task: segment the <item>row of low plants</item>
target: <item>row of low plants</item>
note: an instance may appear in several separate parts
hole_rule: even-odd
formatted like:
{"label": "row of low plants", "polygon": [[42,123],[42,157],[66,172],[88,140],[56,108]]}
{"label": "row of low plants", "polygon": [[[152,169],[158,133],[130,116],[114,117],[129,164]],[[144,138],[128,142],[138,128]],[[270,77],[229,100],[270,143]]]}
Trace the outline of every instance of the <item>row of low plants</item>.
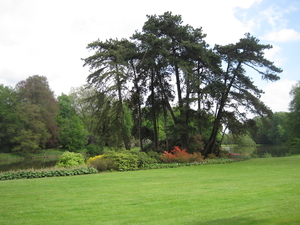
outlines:
{"label": "row of low plants", "polygon": [[[218,158],[213,155],[204,160],[203,156],[199,153],[195,153],[191,154],[187,153],[185,149],[181,149],[177,146],[169,152],[165,151],[162,155],[155,152],[151,152],[145,153],[138,150],[130,150],[132,151],[125,150],[117,152],[115,151],[106,151],[104,154],[89,158],[86,163],[82,154],[67,151],[63,153],[55,167],[51,169],[46,169],[38,171],[34,170],[21,171],[17,172],[12,171],[0,174],[0,180],[22,179],[61,176],[68,176],[86,174],[90,174],[105,171],[128,171],[144,169],[150,169],[169,168],[198,165],[211,164],[221,164],[250,159],[250,157],[246,155],[236,154],[223,154],[222,158]],[[74,168],[79,166],[85,165],[80,168]]]}
{"label": "row of low plants", "polygon": [[16,171],[18,172],[13,171],[7,172],[0,174],[0,180],[5,180],[26,179],[38,178],[49,177],[70,176],[78,175],[91,174],[99,173],[98,172],[95,168],[92,167],[83,166],[76,168],[57,168],[40,170],[36,170]]}
{"label": "row of low plants", "polygon": [[83,156],[81,153],[77,153],[66,151],[61,156],[58,162],[55,167],[36,170],[32,169],[23,171],[11,171],[0,174],[0,180],[26,179],[37,178],[50,177],[69,176],[98,173],[98,170],[93,167],[85,165],[85,161]]}
{"label": "row of low plants", "polygon": [[250,159],[250,156],[241,154],[223,154],[221,158],[216,157],[215,155],[210,155],[206,160],[199,152],[190,154],[184,149],[180,149],[177,145],[174,149],[169,152],[166,151],[161,155],[155,152],[151,152],[147,153],[138,151],[120,151],[122,152],[108,151],[104,153],[105,154],[89,158],[87,161],[87,165],[95,168],[99,171],[124,171],[144,169],[172,168],[176,167],[209,164],[219,164],[230,163],[238,161],[246,160]]}

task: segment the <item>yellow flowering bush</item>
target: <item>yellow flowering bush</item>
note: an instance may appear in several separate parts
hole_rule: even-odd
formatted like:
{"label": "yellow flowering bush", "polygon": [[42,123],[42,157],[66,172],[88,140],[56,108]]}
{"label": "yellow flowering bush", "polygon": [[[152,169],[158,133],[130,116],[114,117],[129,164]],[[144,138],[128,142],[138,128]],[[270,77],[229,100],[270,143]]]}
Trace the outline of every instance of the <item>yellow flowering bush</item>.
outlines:
{"label": "yellow flowering bush", "polygon": [[109,159],[103,155],[97,155],[99,156],[92,157],[87,160],[87,165],[92,167],[98,170],[98,171],[102,171],[113,170],[114,168],[114,164],[113,160]]}
{"label": "yellow flowering bush", "polygon": [[94,162],[102,158],[103,158],[104,155],[98,155],[94,157],[91,157],[87,160],[86,164],[89,165],[90,165]]}

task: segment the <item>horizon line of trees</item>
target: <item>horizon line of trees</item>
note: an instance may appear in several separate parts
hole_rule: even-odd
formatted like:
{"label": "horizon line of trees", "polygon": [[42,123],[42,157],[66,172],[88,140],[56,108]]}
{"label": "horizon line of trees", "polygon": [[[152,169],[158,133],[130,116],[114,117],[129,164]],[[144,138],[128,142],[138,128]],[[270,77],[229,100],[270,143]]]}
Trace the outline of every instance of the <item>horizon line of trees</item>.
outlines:
{"label": "horizon line of trees", "polygon": [[[124,147],[129,150],[137,139],[142,151],[149,151],[143,147],[149,142],[151,150],[158,151],[170,150],[175,144],[190,151],[200,151],[205,155],[214,153],[218,154],[223,131],[226,129],[234,135],[254,134],[260,120],[264,121],[272,115],[271,110],[259,99],[263,91],[257,88],[250,77],[246,75],[247,68],[254,69],[264,80],[275,81],[279,79],[278,74],[283,71],[264,57],[264,51],[271,48],[271,45],[260,44],[258,39],[247,33],[238,43],[222,46],[216,45],[211,49],[206,43],[201,28],[194,28],[189,25],[184,25],[181,16],[167,12],[162,15],[148,16],[141,32],[136,31],[130,39],[112,39],[92,42],[87,47],[93,54],[83,60],[85,65],[91,69],[87,79],[87,84],[72,90],[69,95],[62,94],[56,100],[45,77],[36,75],[18,83],[15,89],[1,86],[1,107],[11,113],[1,113],[1,152],[4,146],[11,151],[31,151],[35,149],[59,146],[72,150],[82,148],[91,143],[101,147],[107,146],[115,148]],[[246,117],[249,112],[263,119],[250,119]]]}

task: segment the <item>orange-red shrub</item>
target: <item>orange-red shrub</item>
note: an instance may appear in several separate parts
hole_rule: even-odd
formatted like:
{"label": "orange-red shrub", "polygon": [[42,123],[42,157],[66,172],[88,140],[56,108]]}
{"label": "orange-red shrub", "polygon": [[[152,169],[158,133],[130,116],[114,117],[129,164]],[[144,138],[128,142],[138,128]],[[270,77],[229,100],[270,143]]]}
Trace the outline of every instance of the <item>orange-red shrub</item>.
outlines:
{"label": "orange-red shrub", "polygon": [[202,160],[203,158],[201,155],[201,153],[196,153],[190,154],[186,152],[186,149],[180,149],[180,147],[176,146],[174,146],[174,149],[169,152],[165,151],[164,152],[161,158],[163,162],[167,163],[171,163],[175,162],[179,163],[198,162]]}

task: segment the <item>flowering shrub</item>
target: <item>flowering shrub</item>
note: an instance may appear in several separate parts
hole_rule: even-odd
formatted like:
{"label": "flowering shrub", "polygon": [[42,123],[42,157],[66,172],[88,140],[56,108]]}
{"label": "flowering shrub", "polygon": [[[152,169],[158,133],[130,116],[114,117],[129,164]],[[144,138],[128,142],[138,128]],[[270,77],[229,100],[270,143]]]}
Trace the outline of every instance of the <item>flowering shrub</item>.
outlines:
{"label": "flowering shrub", "polygon": [[201,153],[196,153],[190,154],[186,152],[186,149],[180,149],[180,147],[176,146],[174,146],[174,149],[169,152],[165,151],[161,157],[161,160],[166,163],[171,163],[175,162],[180,163],[184,163],[200,161],[204,158],[201,155]]}
{"label": "flowering shrub", "polygon": [[138,170],[139,160],[138,156],[133,154],[126,150],[122,152],[107,151],[104,155],[101,155],[90,158],[87,162],[87,164],[95,168],[99,171],[103,171],[112,170],[121,171]]}
{"label": "flowering shrub", "polygon": [[86,164],[90,165],[91,164],[95,161],[97,161],[99,159],[103,158],[103,155],[98,155],[94,157],[91,157],[87,160]]}
{"label": "flowering shrub", "polygon": [[115,170],[114,169],[114,164],[112,160],[110,159],[104,158],[104,155],[97,155],[99,156],[92,157],[88,159],[86,164],[98,170],[99,171]]}

